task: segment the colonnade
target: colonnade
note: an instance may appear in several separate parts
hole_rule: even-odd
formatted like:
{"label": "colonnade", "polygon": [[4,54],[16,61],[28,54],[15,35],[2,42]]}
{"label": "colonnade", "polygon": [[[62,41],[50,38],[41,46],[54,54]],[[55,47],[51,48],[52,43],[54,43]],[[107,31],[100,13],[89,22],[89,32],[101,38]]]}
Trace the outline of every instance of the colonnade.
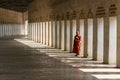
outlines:
{"label": "colonnade", "polygon": [[117,33],[117,17],[115,16],[112,17],[106,17],[96,18],[82,19],[64,20],[58,20],[35,22],[31,22],[29,23],[28,32],[28,38],[36,42],[42,43],[46,45],[54,47],[62,50],[66,50],[70,52],[72,52],[73,42],[74,37],[76,33],[76,31],[80,31],[80,33],[82,37],[81,54],[80,56],[87,57],[91,58],[95,60],[101,61],[104,63],[112,64],[116,64],[118,63],[117,60],[119,59],[115,57],[120,53],[117,53]]}
{"label": "colonnade", "polygon": [[11,37],[15,36],[24,35],[24,26],[19,24],[0,24],[0,37]]}

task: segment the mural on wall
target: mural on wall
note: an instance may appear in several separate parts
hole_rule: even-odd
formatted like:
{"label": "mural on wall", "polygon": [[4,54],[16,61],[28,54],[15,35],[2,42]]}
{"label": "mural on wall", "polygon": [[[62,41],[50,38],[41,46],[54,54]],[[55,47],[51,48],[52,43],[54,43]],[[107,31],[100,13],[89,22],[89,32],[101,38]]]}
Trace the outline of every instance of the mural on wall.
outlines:
{"label": "mural on wall", "polygon": [[61,18],[61,20],[64,20],[64,13],[62,13]]}
{"label": "mural on wall", "polygon": [[78,12],[74,11],[72,13],[72,19],[75,19],[77,17],[77,13]]}
{"label": "mural on wall", "polygon": [[[36,22],[40,21],[38,22],[43,21],[55,20],[59,21],[57,20],[64,20],[66,18],[68,20],[72,19],[76,19],[77,17],[77,11],[76,10],[72,10],[72,12],[68,11],[64,14],[65,13],[58,14],[60,13],[56,14],[51,14],[44,16],[42,16],[38,18],[33,18],[29,19],[29,22],[33,22],[38,21]],[[96,17],[104,17],[106,15],[105,8],[102,6],[98,6],[96,10],[96,15],[95,13]],[[109,14],[108,12],[109,16],[113,16],[117,15],[117,8],[115,4],[111,4],[109,8]],[[85,19],[85,14],[83,10],[80,10],[80,12],[78,16],[80,19]],[[86,16],[88,17],[86,18],[93,18],[93,14],[92,9],[89,9],[89,10]]]}
{"label": "mural on wall", "polygon": [[109,16],[116,16],[117,14],[116,15],[117,8],[115,4],[111,4],[113,5],[110,5],[109,12]]}
{"label": "mural on wall", "polygon": [[85,18],[83,10],[80,11],[80,16],[79,17],[80,19],[84,19]]}
{"label": "mural on wall", "polygon": [[105,8],[103,7],[98,7],[96,13],[96,17],[104,17],[105,15]]}
{"label": "mural on wall", "polygon": [[68,19],[69,21],[70,17],[70,12],[66,12],[66,19]]}
{"label": "mural on wall", "polygon": [[59,13],[56,17],[57,22],[59,19],[60,21],[60,17]]}
{"label": "mural on wall", "polygon": [[91,10],[92,9],[89,9],[87,17],[89,18],[93,18],[93,14]]}
{"label": "mural on wall", "polygon": [[55,20],[55,14],[52,15],[52,20]]}

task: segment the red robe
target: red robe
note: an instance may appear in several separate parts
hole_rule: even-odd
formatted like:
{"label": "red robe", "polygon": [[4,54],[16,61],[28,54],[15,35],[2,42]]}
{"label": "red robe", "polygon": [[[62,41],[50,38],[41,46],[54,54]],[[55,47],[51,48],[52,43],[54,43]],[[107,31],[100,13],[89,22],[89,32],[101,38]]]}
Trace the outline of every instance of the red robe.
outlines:
{"label": "red robe", "polygon": [[77,34],[74,38],[73,51],[74,54],[75,52],[78,56],[80,54],[81,42],[81,38],[80,34]]}

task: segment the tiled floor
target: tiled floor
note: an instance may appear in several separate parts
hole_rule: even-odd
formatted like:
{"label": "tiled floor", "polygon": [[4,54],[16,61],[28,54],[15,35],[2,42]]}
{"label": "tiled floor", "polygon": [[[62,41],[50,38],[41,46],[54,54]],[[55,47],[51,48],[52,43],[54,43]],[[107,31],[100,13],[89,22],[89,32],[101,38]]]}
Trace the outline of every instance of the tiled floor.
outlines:
{"label": "tiled floor", "polygon": [[120,69],[114,68],[116,66],[112,65],[106,65],[101,63],[103,62],[93,61],[88,58],[84,58],[76,57],[71,53],[66,52],[68,51],[64,51],[43,45],[39,43],[36,43],[32,41],[24,39],[18,39],[14,40],[0,40],[0,80],[120,80]]}

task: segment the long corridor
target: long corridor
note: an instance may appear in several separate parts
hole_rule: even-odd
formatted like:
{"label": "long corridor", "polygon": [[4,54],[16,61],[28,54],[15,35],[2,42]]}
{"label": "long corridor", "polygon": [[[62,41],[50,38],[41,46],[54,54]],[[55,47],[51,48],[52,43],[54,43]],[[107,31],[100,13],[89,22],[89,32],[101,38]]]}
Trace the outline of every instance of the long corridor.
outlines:
{"label": "long corridor", "polygon": [[[120,73],[120,70],[114,67],[116,66],[112,65],[107,65],[101,63],[103,62],[93,61],[89,58],[85,58],[75,57],[74,54],[70,53],[69,53],[66,51],[64,51],[50,47],[47,46],[39,43],[36,43],[32,41],[25,39],[16,39],[14,40],[0,40],[0,45],[1,43],[0,50],[0,80],[97,80],[101,79],[102,80],[120,80],[118,73]],[[102,75],[101,77],[99,76]]]}

